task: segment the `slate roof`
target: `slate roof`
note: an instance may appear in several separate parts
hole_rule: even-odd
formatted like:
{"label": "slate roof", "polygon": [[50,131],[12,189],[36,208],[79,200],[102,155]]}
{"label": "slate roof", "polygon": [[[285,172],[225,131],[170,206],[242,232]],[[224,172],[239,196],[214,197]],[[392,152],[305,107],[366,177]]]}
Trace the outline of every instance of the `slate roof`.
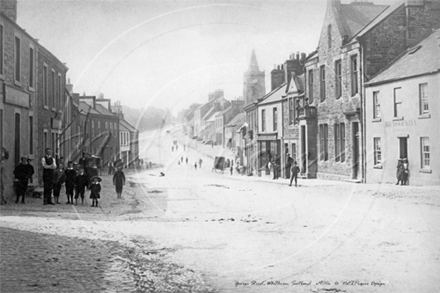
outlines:
{"label": "slate roof", "polygon": [[121,119],[119,120],[121,125],[122,125],[130,131],[133,132],[137,132],[139,131],[125,120]]}
{"label": "slate roof", "polygon": [[347,35],[349,39],[355,35],[366,26],[380,14],[389,7],[386,5],[375,5],[369,2],[357,2],[359,3],[341,4],[340,9],[340,25],[344,32],[342,35]]}
{"label": "slate roof", "polygon": [[385,6],[385,7],[380,14],[355,34],[352,35],[353,39],[352,38],[351,43],[354,39],[354,37],[361,37],[364,35],[385,19],[404,4],[404,0],[399,0],[392,5],[390,6]]}
{"label": "slate roof", "polygon": [[437,72],[440,72],[440,58],[432,58],[435,56],[440,56],[440,30],[436,30],[429,36],[423,40],[417,45],[405,51],[405,53],[399,58],[389,65],[382,71],[369,81],[367,84],[373,84],[388,81],[396,80],[404,78]]}
{"label": "slate roof", "polygon": [[99,112],[94,109],[89,105],[85,102],[81,101],[80,102],[78,106],[78,109],[84,113],[87,114],[87,113],[96,114],[100,114]]}
{"label": "slate roof", "polygon": [[238,114],[237,114],[230,122],[226,124],[226,127],[231,127],[235,126],[240,125],[242,124],[245,118],[245,113],[243,112]]}
{"label": "slate roof", "polygon": [[115,116],[115,114],[111,112],[103,106],[100,104],[95,104],[95,110],[101,114],[103,115],[114,116]]}
{"label": "slate roof", "polygon": [[215,107],[212,107],[204,116],[202,119],[202,120],[206,120],[205,121],[209,119],[215,112]]}
{"label": "slate roof", "polygon": [[272,91],[262,98],[263,99],[262,101],[258,103],[258,105],[262,105],[278,101],[281,101],[286,93],[286,91],[287,83],[285,82],[277,88]]}

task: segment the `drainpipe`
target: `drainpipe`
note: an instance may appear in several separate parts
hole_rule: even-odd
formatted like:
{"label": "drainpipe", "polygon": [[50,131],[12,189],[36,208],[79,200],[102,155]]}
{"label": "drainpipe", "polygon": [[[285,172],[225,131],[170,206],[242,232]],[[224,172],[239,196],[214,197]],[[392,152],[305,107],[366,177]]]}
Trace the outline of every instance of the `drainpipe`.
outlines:
{"label": "drainpipe", "polygon": [[364,72],[365,60],[363,43],[359,37],[357,40],[359,42],[360,54],[360,59],[362,62],[362,77],[360,80],[360,85],[362,90],[360,92],[360,99],[361,109],[360,113],[361,117],[360,116],[361,124],[361,134],[362,140],[361,147],[362,159],[361,157],[362,163],[362,167],[363,183],[367,183],[367,178],[366,155],[366,130],[365,132],[366,124],[366,103],[365,94],[366,92],[363,80],[367,78]]}

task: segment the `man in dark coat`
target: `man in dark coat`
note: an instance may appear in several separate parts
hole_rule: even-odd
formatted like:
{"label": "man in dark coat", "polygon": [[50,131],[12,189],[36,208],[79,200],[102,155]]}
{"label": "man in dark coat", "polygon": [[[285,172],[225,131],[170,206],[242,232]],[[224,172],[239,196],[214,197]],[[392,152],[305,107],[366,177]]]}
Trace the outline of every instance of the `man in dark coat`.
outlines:
{"label": "man in dark coat", "polygon": [[296,161],[294,161],[291,167],[291,175],[290,182],[289,186],[293,186],[292,185],[293,180],[295,180],[295,187],[297,186],[297,182],[298,174],[300,173],[300,169],[297,165]]}
{"label": "man in dark coat", "polygon": [[46,154],[42,159],[43,173],[44,195],[44,205],[50,204],[52,205],[54,204],[51,199],[52,192],[53,186],[53,173],[57,166],[55,160],[52,156],[52,151],[50,148],[46,148]]}
{"label": "man in dark coat", "polygon": [[27,157],[23,156],[19,165],[18,164],[14,170],[14,184],[16,195],[16,199],[15,203],[18,203],[19,201],[20,196],[22,196],[22,200],[21,203],[25,203],[25,194],[28,186],[29,174],[29,170],[27,167]]}

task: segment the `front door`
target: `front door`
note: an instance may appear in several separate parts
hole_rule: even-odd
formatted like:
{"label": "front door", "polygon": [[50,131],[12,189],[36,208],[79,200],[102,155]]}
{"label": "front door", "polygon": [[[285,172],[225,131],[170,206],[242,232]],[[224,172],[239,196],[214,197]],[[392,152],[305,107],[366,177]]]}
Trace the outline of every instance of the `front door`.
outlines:
{"label": "front door", "polygon": [[353,151],[352,149],[353,155],[353,179],[357,179],[359,175],[359,123],[355,121],[352,125],[353,127],[353,132],[352,141]]}
{"label": "front door", "polygon": [[399,158],[402,159],[407,158],[408,160],[408,141],[407,137],[400,137],[399,140]]}

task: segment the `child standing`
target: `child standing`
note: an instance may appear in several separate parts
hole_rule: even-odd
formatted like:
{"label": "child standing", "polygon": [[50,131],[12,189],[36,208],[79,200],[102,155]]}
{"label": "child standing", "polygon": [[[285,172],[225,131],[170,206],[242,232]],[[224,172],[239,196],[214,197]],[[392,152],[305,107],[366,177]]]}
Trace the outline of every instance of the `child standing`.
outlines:
{"label": "child standing", "polygon": [[98,207],[98,200],[100,197],[101,186],[99,182],[101,181],[101,178],[97,176],[96,176],[92,178],[91,191],[90,197],[92,200],[92,207]]}
{"label": "child standing", "polygon": [[73,195],[75,183],[75,181],[77,174],[73,167],[73,162],[69,160],[67,168],[65,171],[65,186],[67,198],[67,203],[65,204],[73,204]]}
{"label": "child standing", "polygon": [[123,185],[125,185],[125,176],[122,170],[122,168],[118,168],[113,177],[113,184],[115,185],[117,196],[118,199],[122,198],[122,193]]}
{"label": "child standing", "polygon": [[64,168],[63,163],[60,163],[58,168],[54,170],[53,175],[53,184],[54,188],[53,191],[54,199],[55,203],[59,204],[60,203],[59,200],[60,192],[63,184],[65,180]]}
{"label": "child standing", "polygon": [[79,197],[81,197],[82,203],[83,205],[84,203],[84,199],[85,187],[88,186],[88,180],[87,176],[84,172],[84,169],[82,168],[79,169],[79,175],[78,173],[75,179],[75,205],[77,205],[78,196]]}

